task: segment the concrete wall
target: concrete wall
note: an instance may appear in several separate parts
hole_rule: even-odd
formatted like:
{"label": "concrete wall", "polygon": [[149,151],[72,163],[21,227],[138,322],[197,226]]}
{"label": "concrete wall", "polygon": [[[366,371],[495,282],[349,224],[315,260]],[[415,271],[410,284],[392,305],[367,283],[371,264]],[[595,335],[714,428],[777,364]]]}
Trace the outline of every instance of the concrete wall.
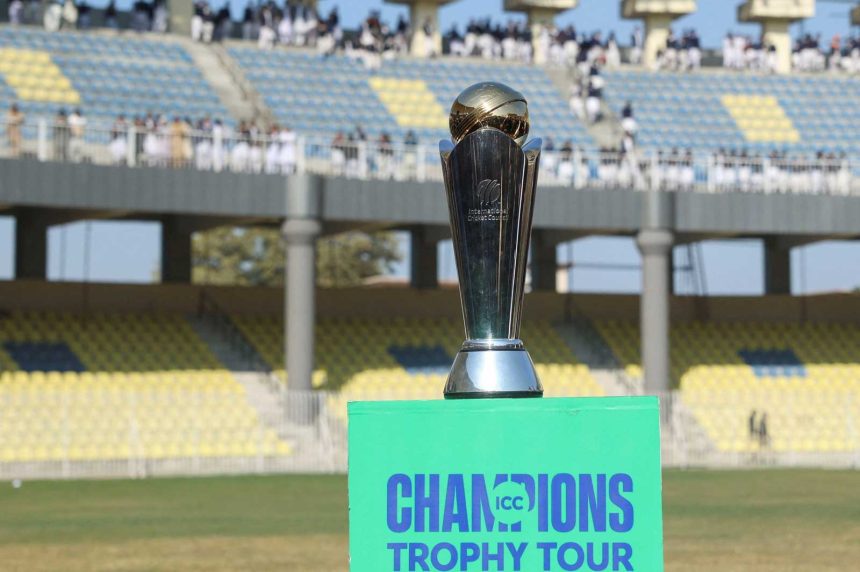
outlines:
{"label": "concrete wall", "polygon": [[[192,313],[197,311],[204,291],[223,308],[231,312],[252,315],[283,315],[283,291],[277,288],[209,287],[194,285],[139,285],[66,283],[31,281],[0,282],[0,311],[21,310],[58,310],[74,312],[158,311]],[[707,320],[720,321],[818,321],[860,323],[860,294],[831,294],[805,297],[780,296],[758,297],[672,297],[671,312],[673,321]],[[461,319],[457,289],[417,290],[405,288],[364,288],[360,289],[322,289],[317,292],[318,317],[340,317],[389,318],[401,317]],[[572,295],[538,292],[525,296],[525,319],[561,321],[571,316],[582,315],[595,319],[639,320],[639,297],[635,295]]]}

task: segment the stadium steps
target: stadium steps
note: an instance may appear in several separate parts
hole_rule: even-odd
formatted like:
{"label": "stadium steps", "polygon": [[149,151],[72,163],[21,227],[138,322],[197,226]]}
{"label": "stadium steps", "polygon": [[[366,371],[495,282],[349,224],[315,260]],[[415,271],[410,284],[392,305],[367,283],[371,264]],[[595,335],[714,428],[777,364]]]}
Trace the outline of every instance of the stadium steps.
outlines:
{"label": "stadium steps", "polygon": [[203,44],[186,39],[182,42],[195,64],[233,117],[238,120],[255,120],[261,115],[261,111],[255,103],[254,96],[249,84],[236,74],[241,74],[238,66],[221,46]]}
{"label": "stadium steps", "polygon": [[[601,111],[603,115],[603,120],[591,125],[586,121],[581,121],[599,148],[619,148],[623,137],[623,132],[620,121],[605,99],[601,104]],[[568,69],[555,66],[546,66],[544,70],[552,82],[562,95],[563,101],[568,102],[570,98],[571,84],[579,79],[579,72],[575,69]]]}
{"label": "stadium steps", "polygon": [[692,464],[691,460],[697,463],[712,463],[717,462],[715,445],[690,409],[683,401],[679,394],[669,406],[665,402],[661,404],[662,417],[661,422],[661,455],[664,466],[686,467]]}
{"label": "stadium steps", "polygon": [[292,448],[291,463],[299,470],[318,470],[328,459],[332,464],[332,468],[345,465],[346,447],[345,428],[339,419],[321,418],[309,419],[308,412],[318,409],[313,402],[299,404],[301,418],[294,420],[289,414],[287,399],[288,395],[281,383],[268,368],[256,351],[244,338],[230,319],[210,309],[208,314],[189,316],[188,320],[192,328],[211,351],[231,372],[232,377],[245,388],[245,395],[249,404],[254,408],[263,424],[274,431],[279,438],[290,443]]}
{"label": "stadium steps", "polygon": [[593,377],[602,387],[607,395],[628,395],[641,393],[641,383],[627,376],[620,362],[611,349],[587,317],[575,317],[571,322],[554,325],[555,329],[579,361],[587,365]]}
{"label": "stadium steps", "polygon": [[280,384],[269,371],[254,349],[241,335],[232,323],[214,314],[188,316],[188,321],[195,332],[220,362],[230,371],[232,375],[245,389],[248,402],[257,412],[261,419],[268,427],[279,428],[284,415],[282,405]]}
{"label": "stadium steps", "polygon": [[215,53],[224,69],[229,73],[233,83],[238,90],[243,94],[244,98],[253,108],[256,119],[261,121],[267,126],[277,123],[275,115],[265,102],[263,97],[257,90],[252,83],[246,76],[241,65],[231,56],[228,49],[222,44],[210,45],[210,50]]}

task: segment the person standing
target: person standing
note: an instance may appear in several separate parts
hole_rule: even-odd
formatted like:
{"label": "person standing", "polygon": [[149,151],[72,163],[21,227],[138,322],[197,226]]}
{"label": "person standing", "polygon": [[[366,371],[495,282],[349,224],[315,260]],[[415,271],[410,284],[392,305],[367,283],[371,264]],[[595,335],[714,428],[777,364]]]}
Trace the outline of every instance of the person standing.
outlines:
{"label": "person standing", "polygon": [[755,441],[758,437],[758,430],[756,422],[757,412],[756,410],[753,410],[750,415],[748,419],[748,423],[749,437],[751,441]]}
{"label": "person standing", "polygon": [[111,141],[109,145],[113,163],[118,165],[127,163],[128,149],[128,125],[123,115],[119,115],[115,121],[111,129]]}
{"label": "person standing", "polygon": [[767,447],[769,444],[769,439],[768,418],[767,413],[763,412],[760,419],[759,423],[758,432],[759,440],[761,447]]}
{"label": "person standing", "polygon": [[21,129],[25,119],[23,114],[19,109],[17,104],[13,103],[8,111],[6,120],[7,126],[7,136],[11,157],[20,157],[21,149],[22,138]]}
{"label": "person standing", "polygon": [[66,161],[68,158],[69,134],[69,127],[66,113],[64,109],[60,109],[55,117],[53,128],[53,158],[57,161]]}
{"label": "person standing", "polygon": [[643,35],[640,27],[636,26],[631,36],[630,64],[634,65],[638,65],[642,62],[643,48]]}
{"label": "person standing", "polygon": [[177,116],[175,116],[170,128],[170,151],[171,167],[178,168],[185,165],[185,144],[188,133],[188,129],[185,123]]}
{"label": "person standing", "polygon": [[69,149],[70,159],[75,162],[80,162],[83,158],[84,137],[86,126],[86,120],[79,108],[74,110],[68,119],[68,124],[70,136]]}

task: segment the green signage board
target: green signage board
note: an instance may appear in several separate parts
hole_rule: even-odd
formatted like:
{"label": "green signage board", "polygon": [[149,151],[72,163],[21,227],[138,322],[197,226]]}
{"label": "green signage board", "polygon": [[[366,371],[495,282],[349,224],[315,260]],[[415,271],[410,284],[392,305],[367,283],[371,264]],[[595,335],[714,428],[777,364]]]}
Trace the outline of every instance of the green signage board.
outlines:
{"label": "green signage board", "polygon": [[357,402],[349,404],[349,495],[351,572],[448,571],[663,571],[659,410],[655,397],[620,398],[506,399],[401,402]]}

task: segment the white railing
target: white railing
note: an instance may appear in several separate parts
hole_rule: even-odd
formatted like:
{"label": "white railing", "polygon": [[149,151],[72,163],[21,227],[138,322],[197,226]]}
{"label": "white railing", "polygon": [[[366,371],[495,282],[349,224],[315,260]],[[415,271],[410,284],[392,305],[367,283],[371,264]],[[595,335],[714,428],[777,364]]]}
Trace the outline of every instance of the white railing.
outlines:
{"label": "white railing", "polygon": [[[292,134],[244,136],[221,129],[201,133],[167,123],[157,130],[91,125],[78,134],[67,127],[54,125],[46,119],[38,119],[13,128],[0,123],[0,156],[29,158],[41,161],[84,162],[102,165],[188,169],[219,172],[258,173],[281,175],[304,172],[363,180],[421,181],[441,182],[442,176],[437,145],[424,142],[413,145],[315,137]],[[540,185],[586,189],[660,190],[710,193],[743,192],[770,194],[807,194],[860,195],[860,161],[850,157],[828,155],[822,157],[734,155],[639,150],[628,153],[577,148],[543,150],[541,161]]]}
{"label": "white railing", "polygon": [[[170,419],[159,407],[160,400],[171,400],[169,392],[141,397],[140,392],[74,390],[52,394],[33,390],[12,396],[5,392],[0,398],[0,479],[125,477],[130,478],[169,475],[346,472],[346,403],[356,398],[348,392],[283,392],[276,415],[266,414],[252,427],[232,425],[227,419],[220,423],[204,423],[200,418],[213,401],[243,399],[237,395],[219,396],[206,391],[195,394],[182,419]],[[721,468],[793,466],[860,468],[860,394],[821,391],[812,400],[820,405],[818,418],[809,409],[810,398],[801,396],[792,406],[783,391],[757,392],[752,406],[749,394],[726,393],[704,402],[679,392],[661,396],[662,456],[663,466]],[[748,412],[752,407],[769,415],[769,433],[766,439],[744,434]],[[704,426],[709,418],[735,427],[735,435],[727,440]],[[408,398],[407,388],[396,392],[361,393],[361,400],[391,400]],[[290,449],[272,449],[272,433]],[[34,413],[48,409],[55,413],[47,418]]]}

